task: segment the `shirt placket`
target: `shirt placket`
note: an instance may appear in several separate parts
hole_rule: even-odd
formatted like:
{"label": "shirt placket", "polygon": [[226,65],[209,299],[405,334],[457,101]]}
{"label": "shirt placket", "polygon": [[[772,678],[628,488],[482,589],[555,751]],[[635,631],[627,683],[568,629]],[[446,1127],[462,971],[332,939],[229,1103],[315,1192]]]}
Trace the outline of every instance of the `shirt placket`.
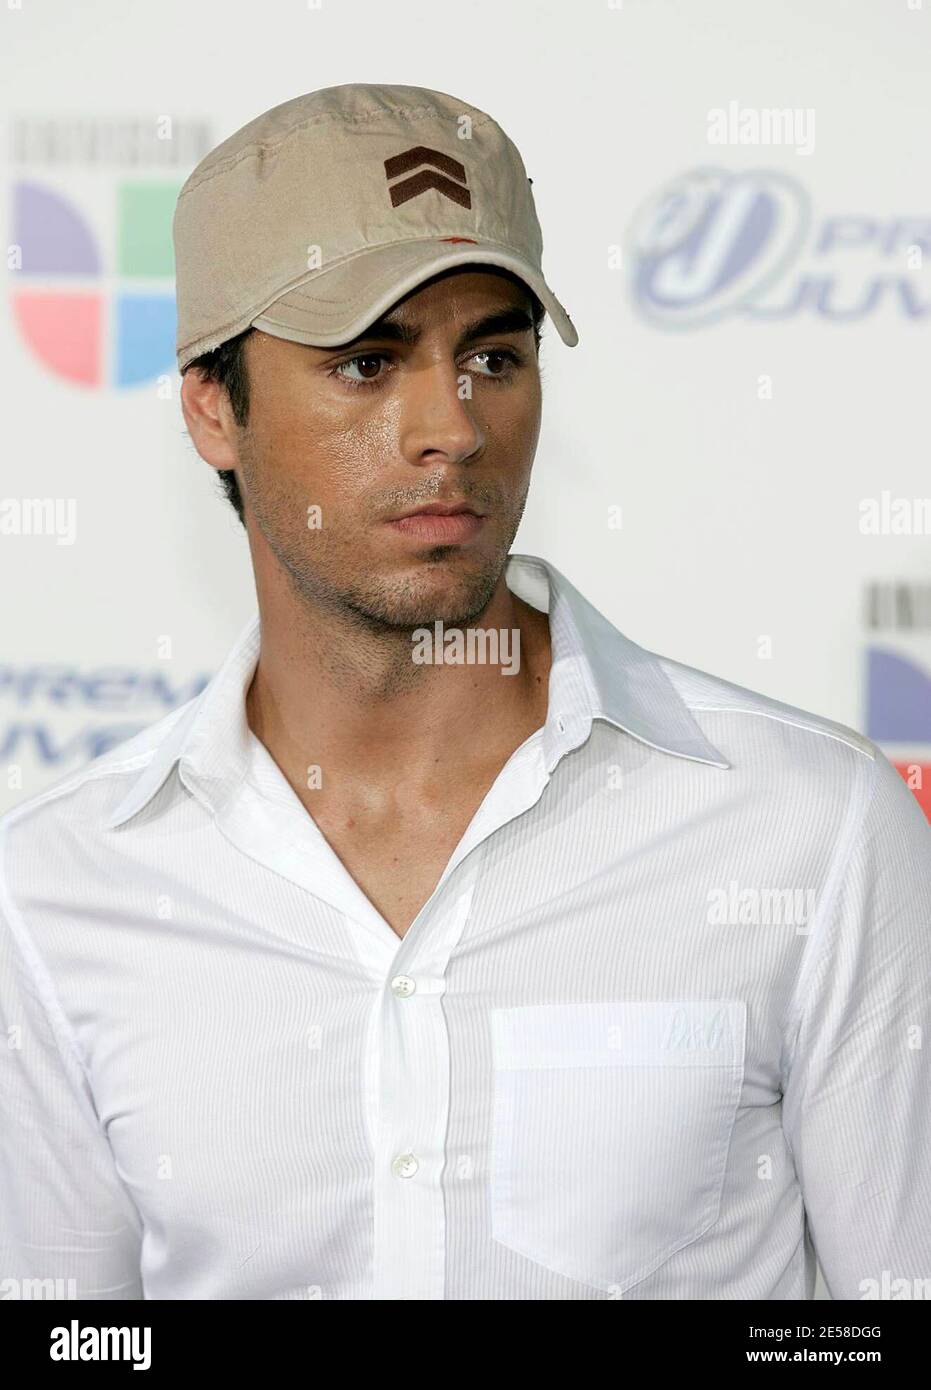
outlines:
{"label": "shirt placket", "polygon": [[[500,828],[537,802],[548,780],[542,756],[542,731],[538,731],[510,758],[451,857],[435,889],[400,939],[341,863],[295,797],[293,807],[262,795],[258,786],[244,784],[216,821],[226,837],[243,851],[329,903],[344,915],[353,952],[369,978],[378,981],[376,998],[369,1017],[364,1053],[364,1112],[373,1154],[373,1299],[443,1299],[445,1295],[446,1226],[443,1180],[450,1109],[450,1048],[443,1003],[450,957],[466,925],[489,841]],[[286,783],[264,758],[261,764],[281,797]]]}
{"label": "shirt placket", "polygon": [[445,1210],[442,1184],[450,1101],[449,1040],[443,1007],[448,961],[470,914],[482,851],[470,856],[448,883],[415,937],[408,933],[393,958],[374,1013],[369,1049],[374,1107],[374,1299],[443,1299],[445,1288]]}

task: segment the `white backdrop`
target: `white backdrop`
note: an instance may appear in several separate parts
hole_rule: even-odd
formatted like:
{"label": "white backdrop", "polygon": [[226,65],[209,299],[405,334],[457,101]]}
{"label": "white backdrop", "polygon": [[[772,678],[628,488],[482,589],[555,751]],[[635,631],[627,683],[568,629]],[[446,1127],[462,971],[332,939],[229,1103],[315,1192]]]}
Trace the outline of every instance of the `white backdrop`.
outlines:
{"label": "white backdrop", "polygon": [[530,500],[514,549],[547,556],[630,636],[649,648],[865,730],[898,762],[931,815],[931,509],[927,436],[931,231],[927,138],[931,113],[931,0],[638,0],[552,3],[264,0],[263,5],[162,0],[155,6],[112,0],[9,0],[0,13],[7,291],[0,329],[3,393],[0,571],[4,608],[0,677],[0,811],[51,782],[190,696],[215,668],[255,602],[245,535],[183,430],[174,360],[170,218],[177,188],[203,153],[256,114],[303,91],[350,81],[413,83],[445,90],[492,113],[521,148],[544,226],[544,270],[580,330],[580,347],[567,350],[548,325],[543,350],[545,418]]}

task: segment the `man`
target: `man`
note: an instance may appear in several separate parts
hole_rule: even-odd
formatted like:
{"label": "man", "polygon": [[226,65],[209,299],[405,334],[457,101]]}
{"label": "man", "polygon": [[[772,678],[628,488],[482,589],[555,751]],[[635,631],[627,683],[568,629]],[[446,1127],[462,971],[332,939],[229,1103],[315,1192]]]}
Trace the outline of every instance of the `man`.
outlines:
{"label": "man", "polygon": [[863,1298],[884,1281],[931,1276],[929,973],[931,969],[931,832],[909,790],[876,745],[852,730],[661,657],[628,640],[547,560],[508,554],[523,510],[541,418],[536,333],[544,308],[569,346],[576,330],[541,276],[541,241],[528,179],[518,152],[491,118],[453,97],[421,89],[360,85],[315,92],[268,112],[208,155],[181,190],[175,227],[184,418],[199,454],[220,473],[247,529],[260,610],[202,695],[73,777],[8,813],[2,824],[2,1014],[9,1029],[0,1174],[3,1278],[72,1280],[73,1297],[211,1299],[794,1299],[812,1296],[816,1251],[834,1297]]}

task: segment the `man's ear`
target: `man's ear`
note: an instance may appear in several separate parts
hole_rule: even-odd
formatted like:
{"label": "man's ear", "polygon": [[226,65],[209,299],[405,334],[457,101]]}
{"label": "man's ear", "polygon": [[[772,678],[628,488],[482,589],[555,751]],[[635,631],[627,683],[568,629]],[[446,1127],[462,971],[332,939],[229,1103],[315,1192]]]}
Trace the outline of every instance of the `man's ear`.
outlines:
{"label": "man's ear", "polygon": [[181,405],[185,423],[198,453],[208,464],[219,470],[234,469],[238,464],[237,431],[226,390],[217,382],[204,377],[195,367],[183,374],[181,389]]}

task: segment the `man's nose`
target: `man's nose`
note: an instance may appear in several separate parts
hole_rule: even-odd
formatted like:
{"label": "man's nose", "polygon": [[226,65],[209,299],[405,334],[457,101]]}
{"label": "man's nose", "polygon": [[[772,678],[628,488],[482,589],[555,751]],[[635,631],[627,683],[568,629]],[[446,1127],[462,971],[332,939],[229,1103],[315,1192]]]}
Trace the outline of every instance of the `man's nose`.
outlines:
{"label": "man's nose", "polygon": [[485,442],[484,432],[476,416],[471,398],[472,382],[470,375],[449,362],[436,362],[410,373],[406,381],[402,411],[402,447],[405,457],[412,463],[420,462],[427,456],[441,454],[456,462],[464,462],[481,450]]}

